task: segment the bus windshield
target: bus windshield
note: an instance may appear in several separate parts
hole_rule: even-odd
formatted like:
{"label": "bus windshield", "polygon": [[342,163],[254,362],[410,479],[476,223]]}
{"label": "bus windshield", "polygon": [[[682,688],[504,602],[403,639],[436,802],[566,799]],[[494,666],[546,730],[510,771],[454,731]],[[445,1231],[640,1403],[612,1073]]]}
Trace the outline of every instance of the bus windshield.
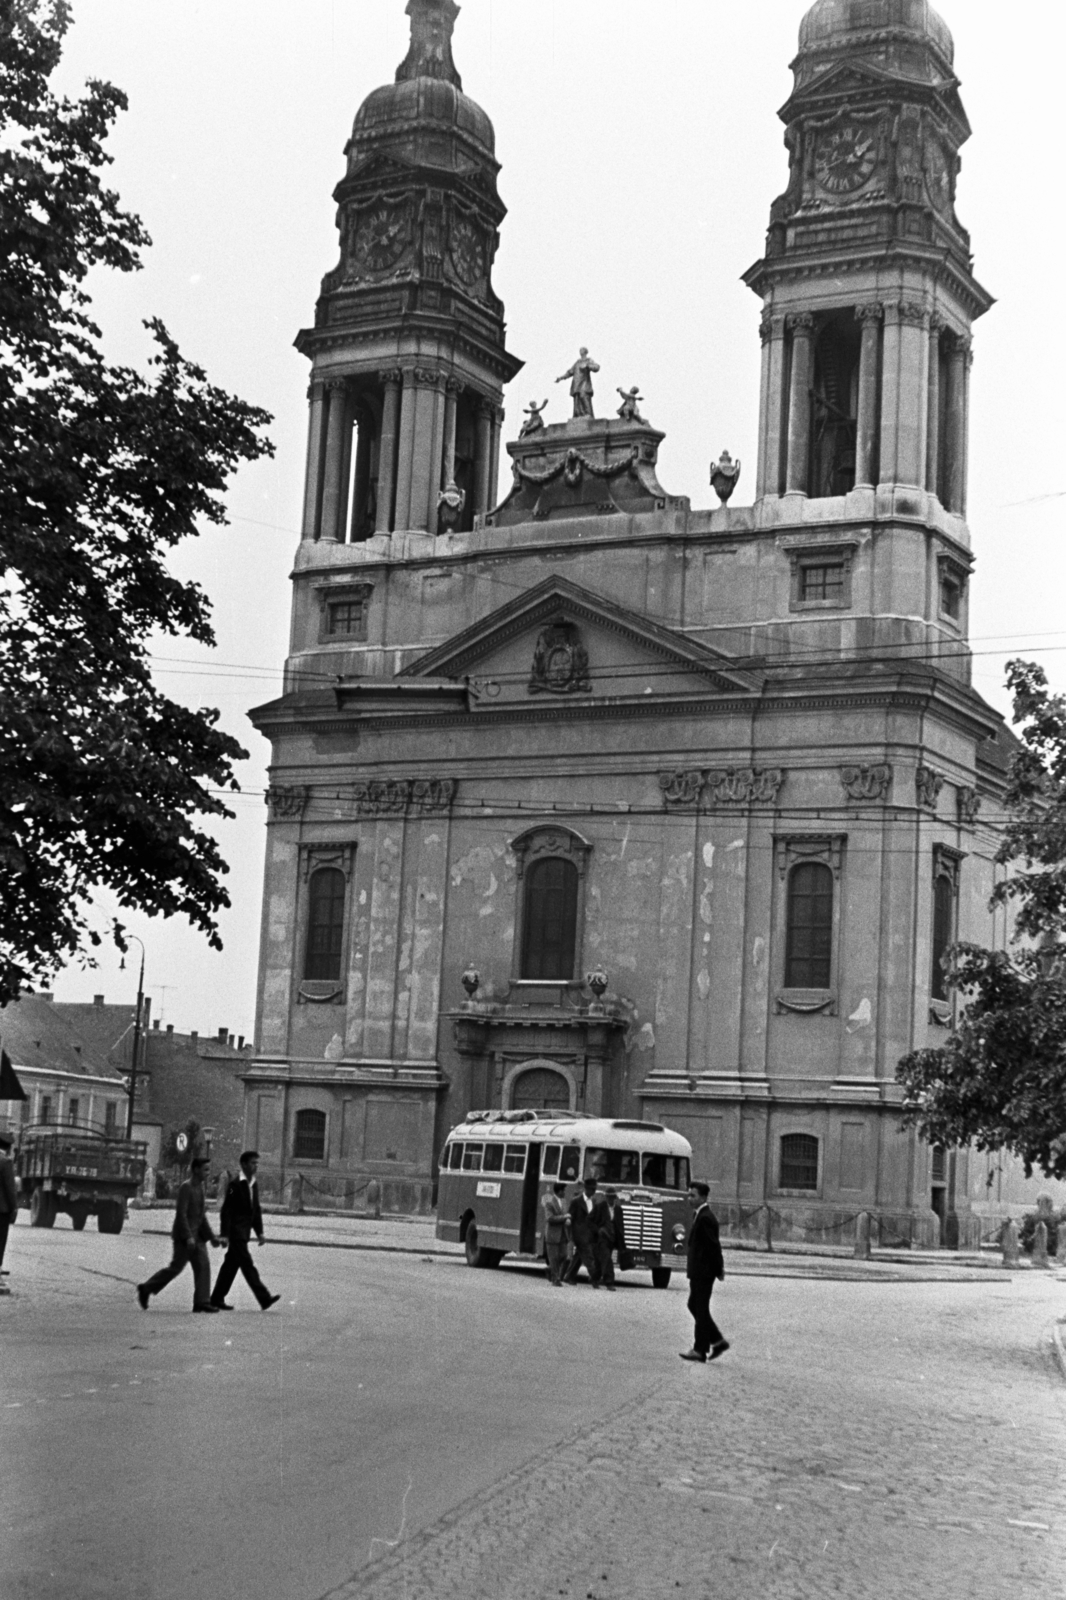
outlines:
{"label": "bus windshield", "polygon": [[678,1190],[687,1190],[689,1183],[689,1158],[662,1154],[644,1154],[642,1158],[642,1181],[645,1186]]}
{"label": "bus windshield", "polygon": [[585,1157],[584,1176],[607,1184],[637,1184],[640,1180],[640,1157],[637,1152],[591,1147],[586,1148]]}

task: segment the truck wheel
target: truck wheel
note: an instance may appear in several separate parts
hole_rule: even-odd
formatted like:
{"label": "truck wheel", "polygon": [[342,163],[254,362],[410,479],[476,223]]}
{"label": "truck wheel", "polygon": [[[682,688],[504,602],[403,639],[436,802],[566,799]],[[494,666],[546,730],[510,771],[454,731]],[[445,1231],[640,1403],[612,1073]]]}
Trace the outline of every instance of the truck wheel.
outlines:
{"label": "truck wheel", "polygon": [[125,1218],[123,1206],[116,1202],[105,1202],[100,1205],[97,1215],[98,1231],[104,1234],[121,1234]]}
{"label": "truck wheel", "polygon": [[82,1206],[76,1206],[71,1209],[70,1213],[72,1226],[75,1231],[80,1231],[84,1230],[89,1213],[88,1207]]}
{"label": "truck wheel", "polygon": [[668,1288],[671,1278],[671,1269],[660,1267],[658,1268],[653,1268],[651,1273],[653,1286],[657,1289],[664,1290]]}
{"label": "truck wheel", "polygon": [[30,1199],[30,1225],[36,1227],[51,1228],[54,1224],[57,1212],[55,1197],[50,1191],[46,1191],[39,1186],[34,1189]]}

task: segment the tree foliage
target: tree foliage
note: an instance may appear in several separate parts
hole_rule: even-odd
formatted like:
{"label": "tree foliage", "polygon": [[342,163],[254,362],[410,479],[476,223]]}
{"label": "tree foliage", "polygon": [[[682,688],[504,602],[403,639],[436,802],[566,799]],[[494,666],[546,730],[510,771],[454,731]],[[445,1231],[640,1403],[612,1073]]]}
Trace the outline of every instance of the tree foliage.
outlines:
{"label": "tree foliage", "polygon": [[222,494],[238,465],[272,451],[261,431],[270,417],[209,384],[202,369],[186,361],[160,321],[148,323],[154,349],[145,374],[105,361],[84,285],[93,267],[134,272],[148,235],[100,179],[109,159],[103,144],[126,97],[107,83],[90,82],[78,101],[57,97],[49,87],[70,18],[65,0],[0,0],[0,771],[0,1004],[101,936],[88,924],[89,901],[98,887],[112,891],[121,906],[161,915],[183,914],[218,947],[217,912],[230,902],[219,877],[227,870],[214,840],[195,823],[198,816],[230,817],[221,794],[237,787],[231,763],[246,753],[217,727],[217,711],[191,711],[162,695],[152,682],[147,644],[153,631],[213,643],[207,598],[198,585],[177,580],[167,569],[166,553],[202,522],[225,523]]}
{"label": "tree foliage", "polygon": [[1014,721],[1021,726],[1021,743],[1012,760],[1006,796],[1009,819],[996,859],[1013,870],[995,889],[992,901],[1015,909],[1015,943],[1009,953],[961,943],[949,951],[950,979],[965,1005],[957,1028],[942,1047],[914,1052],[901,1060],[897,1075],[904,1086],[906,1115],[928,1141],[951,1147],[973,1142],[981,1149],[1008,1148],[1024,1160],[1027,1174],[1038,1165],[1048,1177],[1066,1178],[1066,900],[1066,698],[1050,694],[1042,668],[1014,660],[1008,664],[1008,685],[1014,694]]}

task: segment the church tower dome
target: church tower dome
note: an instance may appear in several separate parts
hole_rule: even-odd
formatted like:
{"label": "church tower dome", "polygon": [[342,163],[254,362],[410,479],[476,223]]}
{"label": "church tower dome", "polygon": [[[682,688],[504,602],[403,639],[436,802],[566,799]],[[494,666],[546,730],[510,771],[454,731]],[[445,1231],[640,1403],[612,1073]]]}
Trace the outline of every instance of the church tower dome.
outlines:
{"label": "church tower dome", "polygon": [[345,151],[347,171],[335,190],[341,261],[323,280],[313,329],[302,330],[296,346],[312,360],[310,425],[303,537],[309,541],[356,542],[393,532],[463,530],[495,501],[502,389],[522,365],[506,351],[504,307],[492,288],[491,271],[506,210],[498,195],[494,130],[487,114],[465,93],[452,56],[452,32],[460,9],[454,0],[407,0],[411,44],[393,82],[372,91],[357,111]]}
{"label": "church tower dome", "polygon": [[970,328],[993,302],[973,276],[969,236],[954,211],[960,148],[971,134],[955,74],[952,34],[927,0],[816,0],[801,22],[792,93],[780,112],[789,156],[789,186],[772,204],[765,255],[744,277],[763,302],[764,351],[758,495],[837,499],[864,489],[878,507],[920,506],[924,494],[959,521],[965,517]]}

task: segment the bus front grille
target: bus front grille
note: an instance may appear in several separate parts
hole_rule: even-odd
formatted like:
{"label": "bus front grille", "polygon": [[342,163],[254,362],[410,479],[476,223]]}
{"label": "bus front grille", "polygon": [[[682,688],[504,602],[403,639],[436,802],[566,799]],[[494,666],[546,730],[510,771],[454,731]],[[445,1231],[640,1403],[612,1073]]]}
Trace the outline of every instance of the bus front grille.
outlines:
{"label": "bus front grille", "polygon": [[624,1235],[626,1246],[630,1251],[662,1253],[662,1214],[659,1208],[629,1205],[622,1205]]}

